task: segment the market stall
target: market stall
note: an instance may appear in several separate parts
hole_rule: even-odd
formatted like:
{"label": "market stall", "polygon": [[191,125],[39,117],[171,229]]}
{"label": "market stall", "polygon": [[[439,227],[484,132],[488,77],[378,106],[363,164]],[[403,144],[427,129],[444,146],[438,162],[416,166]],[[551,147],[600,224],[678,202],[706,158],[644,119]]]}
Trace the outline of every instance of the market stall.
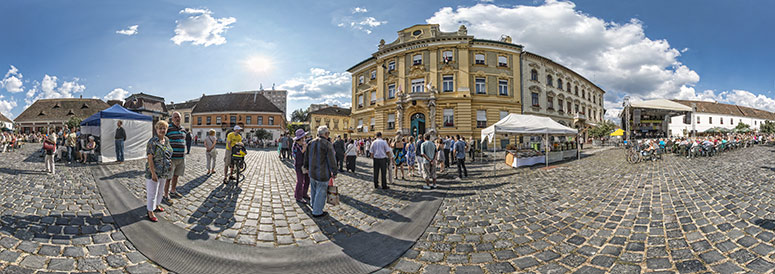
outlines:
{"label": "market stall", "polygon": [[527,166],[542,163],[548,166],[549,163],[559,161],[577,156],[578,152],[576,143],[566,142],[562,143],[556,142],[550,146],[549,141],[549,136],[574,136],[578,134],[577,130],[562,125],[551,119],[552,118],[530,115],[510,114],[491,126],[481,131],[481,142],[493,142],[496,134],[532,136],[543,136],[543,140],[544,152],[542,153],[538,145],[528,148],[516,148],[512,150],[507,150],[506,159],[506,163],[512,167]]}
{"label": "market stall", "polygon": [[152,128],[153,118],[150,116],[136,113],[128,110],[117,104],[109,108],[98,112],[87,118],[81,122],[82,134],[88,134],[98,137],[98,145],[100,160],[102,163],[116,161],[115,144],[114,138],[118,120],[123,121],[122,126],[125,130],[127,138],[124,144],[124,148],[125,160],[132,160],[145,158],[145,146],[152,135]]}

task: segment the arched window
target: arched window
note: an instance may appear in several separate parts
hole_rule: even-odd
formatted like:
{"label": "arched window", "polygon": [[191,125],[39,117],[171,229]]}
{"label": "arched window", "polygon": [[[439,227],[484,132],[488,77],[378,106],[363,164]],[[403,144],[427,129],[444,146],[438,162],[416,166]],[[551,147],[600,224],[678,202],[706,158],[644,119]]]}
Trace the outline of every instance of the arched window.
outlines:
{"label": "arched window", "polygon": [[578,96],[579,95],[578,90],[578,86],[576,86],[574,87],[575,93],[575,95]]}
{"label": "arched window", "polygon": [[547,75],[546,78],[546,82],[547,86],[553,86],[553,77],[551,75]]}
{"label": "arched window", "polygon": [[567,92],[570,93],[571,91],[571,87],[570,83],[568,83],[566,84],[567,90]]}
{"label": "arched window", "polygon": [[558,78],[557,83],[557,87],[560,89],[562,89],[563,85],[562,79]]}
{"label": "arched window", "polygon": [[538,72],[534,69],[532,70],[531,71],[531,78],[529,79],[536,81],[538,81]]}

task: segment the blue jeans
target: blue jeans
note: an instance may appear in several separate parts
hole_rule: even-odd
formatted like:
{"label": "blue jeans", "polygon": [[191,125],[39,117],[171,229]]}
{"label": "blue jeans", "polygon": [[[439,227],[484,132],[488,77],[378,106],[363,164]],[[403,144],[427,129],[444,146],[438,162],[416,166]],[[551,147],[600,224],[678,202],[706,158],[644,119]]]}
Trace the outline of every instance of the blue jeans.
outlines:
{"label": "blue jeans", "polygon": [[115,149],[117,161],[122,162],[124,161],[124,140],[115,140]]}
{"label": "blue jeans", "polygon": [[310,177],[311,197],[310,203],[312,207],[312,215],[319,215],[323,214],[323,209],[325,205],[326,201],[328,182],[326,181],[319,181],[315,179]]}

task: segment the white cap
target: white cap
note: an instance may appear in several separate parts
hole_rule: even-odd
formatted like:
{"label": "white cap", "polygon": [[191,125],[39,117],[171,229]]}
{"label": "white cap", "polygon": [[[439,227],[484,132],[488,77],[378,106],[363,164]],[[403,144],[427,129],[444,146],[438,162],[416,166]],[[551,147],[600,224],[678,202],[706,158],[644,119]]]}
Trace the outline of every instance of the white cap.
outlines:
{"label": "white cap", "polygon": [[239,125],[235,125],[234,129],[235,131],[238,130],[242,130],[242,129]]}

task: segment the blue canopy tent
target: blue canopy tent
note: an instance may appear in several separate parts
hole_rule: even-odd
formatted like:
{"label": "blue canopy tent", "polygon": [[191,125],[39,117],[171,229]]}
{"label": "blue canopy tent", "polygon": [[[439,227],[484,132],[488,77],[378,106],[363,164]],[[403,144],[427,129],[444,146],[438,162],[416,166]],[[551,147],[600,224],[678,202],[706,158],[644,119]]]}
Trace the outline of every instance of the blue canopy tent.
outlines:
{"label": "blue canopy tent", "polygon": [[145,158],[145,145],[152,135],[152,129],[153,117],[141,114],[128,110],[117,104],[116,104],[87,118],[81,122],[82,133],[89,134],[100,138],[101,148],[100,155],[100,159],[103,163],[116,161],[115,144],[115,133],[118,121],[122,121],[127,138],[124,144],[124,150],[125,160],[132,160]]}

